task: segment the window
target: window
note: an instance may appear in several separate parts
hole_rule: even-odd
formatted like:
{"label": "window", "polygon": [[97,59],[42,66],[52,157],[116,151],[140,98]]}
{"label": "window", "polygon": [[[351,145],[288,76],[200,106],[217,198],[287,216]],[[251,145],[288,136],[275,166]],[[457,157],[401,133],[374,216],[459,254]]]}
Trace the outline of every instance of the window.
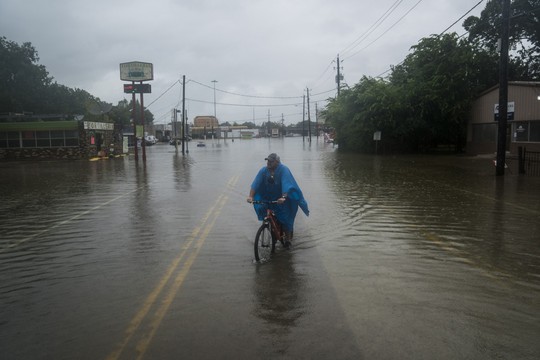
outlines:
{"label": "window", "polygon": [[35,132],[33,131],[23,131],[22,134],[22,147],[36,147],[36,139]]}
{"label": "window", "polygon": [[1,132],[0,130],[0,148],[6,148],[7,146],[7,133],[5,132]]}
{"label": "window", "polygon": [[529,122],[517,122],[513,124],[514,126],[514,141],[519,142],[527,142],[529,138]]}
{"label": "window", "polygon": [[529,141],[534,142],[540,142],[540,121],[531,121],[530,124],[530,134]]}
{"label": "window", "polygon": [[66,130],[65,132],[64,130],[65,138],[65,146],[78,146],[79,144],[79,134],[77,130]]}
{"label": "window", "polygon": [[20,138],[20,132],[14,131],[9,131],[11,132],[7,132],[7,147],[12,148],[17,148],[21,147]]}
{"label": "window", "polygon": [[48,131],[37,131],[36,134],[37,143],[37,147],[50,147],[50,132]]}
{"label": "window", "polygon": [[61,147],[65,146],[64,135],[64,131],[60,130],[61,131],[52,131],[50,132],[51,142],[51,147]]}
{"label": "window", "polygon": [[43,131],[14,131],[0,132],[0,148],[33,148],[37,147],[41,148],[58,147],[75,147],[79,146],[79,134],[77,130],[66,130],[50,131],[47,130]]}
{"label": "window", "polygon": [[525,121],[523,122],[517,122],[513,124],[514,141],[519,142],[540,142],[540,121]]}

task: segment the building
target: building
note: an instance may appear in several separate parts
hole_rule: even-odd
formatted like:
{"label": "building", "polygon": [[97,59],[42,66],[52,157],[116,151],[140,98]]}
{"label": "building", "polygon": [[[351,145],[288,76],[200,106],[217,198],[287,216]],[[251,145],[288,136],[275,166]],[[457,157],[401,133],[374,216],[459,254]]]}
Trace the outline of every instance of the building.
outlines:
{"label": "building", "polygon": [[196,116],[194,119],[193,123],[193,127],[202,128],[206,127],[208,129],[215,128],[219,127],[219,123],[216,117],[212,116]]}
{"label": "building", "polygon": [[[508,82],[508,117],[506,146],[511,155],[517,155],[518,147],[523,147],[530,151],[540,151],[540,82]],[[467,133],[467,154],[489,154],[497,152],[498,115],[499,87],[498,85],[485,91],[474,101],[469,119]]]}
{"label": "building", "polygon": [[87,159],[98,156],[104,156],[114,149],[114,154],[119,154],[123,151],[121,129],[117,128],[114,123],[77,120],[64,115],[22,115],[18,116],[8,115],[0,118],[0,160],[51,159]]}

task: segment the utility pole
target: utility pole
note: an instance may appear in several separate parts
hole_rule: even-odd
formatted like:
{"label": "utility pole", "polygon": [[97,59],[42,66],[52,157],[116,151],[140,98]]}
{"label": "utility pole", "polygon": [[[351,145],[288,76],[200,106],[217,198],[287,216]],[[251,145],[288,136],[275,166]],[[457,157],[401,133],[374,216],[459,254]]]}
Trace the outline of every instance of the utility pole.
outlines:
{"label": "utility pole", "polygon": [[302,132],[303,142],[305,142],[305,95],[303,95],[303,113],[302,128]]}
{"label": "utility pole", "polygon": [[309,143],[311,143],[311,126],[310,109],[309,91],[309,88],[306,88],[307,94],[307,99],[308,117],[308,129]]}
{"label": "utility pole", "polygon": [[507,107],[508,101],[508,58],[509,44],[510,0],[503,0],[502,14],[501,37],[500,61],[499,72],[499,93],[498,116],[498,134],[496,170],[496,176],[504,176],[505,162],[507,127],[507,115],[508,111]]}
{"label": "utility pole", "polygon": [[339,53],[337,56],[337,73],[336,77],[337,89],[337,94],[339,98],[340,92],[340,82],[342,78],[342,76],[340,72],[340,64]]}
{"label": "utility pole", "polygon": [[319,130],[318,117],[318,111],[317,102],[315,102],[315,115],[316,131],[316,137],[318,143],[319,134]]}
{"label": "utility pole", "polygon": [[270,137],[271,137],[271,131],[270,114],[270,109],[268,109],[267,117],[268,115],[267,122],[267,136]]}
{"label": "utility pole", "polygon": [[182,153],[184,156],[185,152],[185,143],[187,139],[187,136],[185,130],[186,120],[184,114],[185,116],[185,75],[183,75],[182,88]]}
{"label": "utility pole", "polygon": [[216,90],[215,85],[216,87],[217,80],[212,80],[214,87],[213,85],[214,95],[214,118],[216,118],[217,120],[216,113],[216,92],[215,92]]}
{"label": "utility pole", "polygon": [[[144,109],[143,94],[141,91],[140,95],[141,107],[141,115],[142,135],[142,144],[141,142],[142,148],[142,156],[143,164],[147,163],[146,162],[146,153],[145,136],[144,113]],[[139,82],[142,86],[143,82],[143,81]]]}
{"label": "utility pole", "polygon": [[179,151],[178,150],[178,137],[179,139],[177,127],[178,119],[178,113],[182,112],[181,111],[175,108],[174,111],[174,136],[175,148],[175,152]]}
{"label": "utility pole", "polygon": [[[136,163],[138,163],[138,146],[137,133],[136,112],[136,97],[135,92],[133,92],[132,97],[132,123],[134,131],[134,155]],[[132,84],[133,88],[135,86],[135,82],[133,81],[132,80]],[[141,145],[142,147],[142,142]]]}

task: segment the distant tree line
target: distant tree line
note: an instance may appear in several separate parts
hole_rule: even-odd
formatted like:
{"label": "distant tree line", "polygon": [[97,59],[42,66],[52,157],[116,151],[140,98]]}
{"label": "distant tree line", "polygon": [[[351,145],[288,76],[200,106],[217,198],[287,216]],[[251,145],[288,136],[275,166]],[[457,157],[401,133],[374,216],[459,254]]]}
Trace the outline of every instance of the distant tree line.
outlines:
{"label": "distant tree line", "polygon": [[[451,146],[457,153],[464,149],[466,138],[466,122],[472,103],[480,93],[497,84],[499,80],[499,55],[497,47],[501,25],[501,1],[489,1],[479,17],[468,17],[463,24],[468,33],[468,38],[459,37],[456,33],[436,35],[421,39],[402,63],[393,67],[386,78],[364,77],[350,89],[341,89],[339,97],[330,99],[323,115],[336,131],[339,148],[344,150],[371,153],[375,148],[373,137],[376,131],[382,131],[381,145],[389,152],[426,152],[440,145]],[[535,81],[540,79],[540,0],[514,0],[512,4],[512,14],[510,32],[511,53],[509,63],[509,80]]]}
{"label": "distant tree line", "polygon": [[[122,100],[115,106],[106,103],[82,89],[74,89],[57,83],[49,74],[45,66],[40,64],[38,53],[31,43],[26,42],[21,45],[0,36],[0,115],[7,115],[11,114],[34,115],[54,114],[71,116],[78,115],[84,115],[84,119],[111,122],[115,122],[126,125],[130,123],[132,105],[131,101]],[[145,109],[145,123],[152,123],[154,114]],[[137,112],[135,120],[139,123],[140,116]]]}

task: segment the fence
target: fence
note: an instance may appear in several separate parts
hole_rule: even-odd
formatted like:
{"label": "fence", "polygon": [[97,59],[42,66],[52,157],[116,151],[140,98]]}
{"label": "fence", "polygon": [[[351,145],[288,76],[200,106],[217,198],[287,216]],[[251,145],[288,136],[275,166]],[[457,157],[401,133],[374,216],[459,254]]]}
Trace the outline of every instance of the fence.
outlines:
{"label": "fence", "polygon": [[518,147],[519,174],[524,174],[532,176],[540,176],[540,152],[527,151],[526,148]]}

